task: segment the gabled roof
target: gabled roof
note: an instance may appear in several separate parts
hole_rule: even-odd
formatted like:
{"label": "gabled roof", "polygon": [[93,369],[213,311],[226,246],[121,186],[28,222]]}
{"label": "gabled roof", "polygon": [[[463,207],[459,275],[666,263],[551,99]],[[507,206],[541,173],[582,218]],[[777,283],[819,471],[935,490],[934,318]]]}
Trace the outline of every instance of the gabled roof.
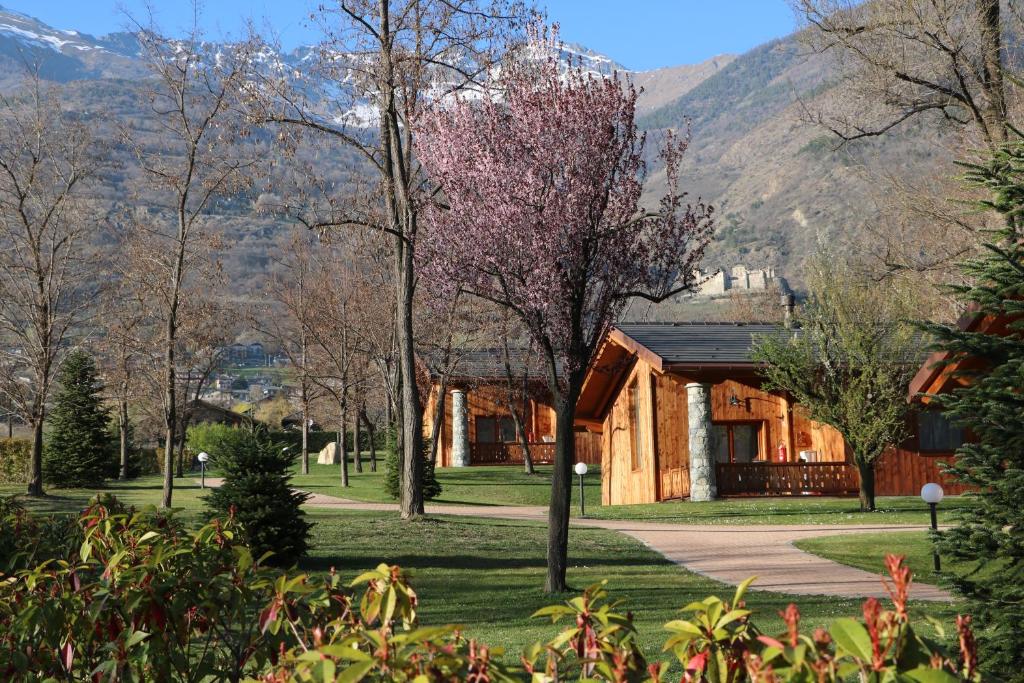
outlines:
{"label": "gabled roof", "polygon": [[674,365],[698,365],[721,364],[734,365],[753,364],[751,357],[755,337],[792,333],[782,326],[764,323],[620,323],[614,327],[634,342],[659,358],[662,367]]}
{"label": "gabled roof", "polygon": [[763,323],[688,323],[619,323],[612,327],[599,347],[589,368],[577,406],[577,419],[580,424],[596,429],[636,360],[641,358],[658,373],[676,371],[694,376],[708,376],[709,372],[721,376],[754,376],[758,365],[751,357],[755,339],[760,336],[793,334],[793,330],[775,324]]}
{"label": "gabled roof", "polygon": [[[449,380],[506,380],[505,358],[503,348],[487,348],[461,352]],[[514,378],[522,378],[525,373],[530,379],[542,380],[546,379],[548,370],[544,358],[537,352],[519,348],[509,350],[509,364]],[[432,368],[431,370],[432,378],[437,377]]]}
{"label": "gabled roof", "polygon": [[[930,354],[909,384],[908,401],[920,400],[924,403],[928,402],[928,395],[945,393],[956,387],[964,385],[968,380],[960,373],[978,368],[982,365],[977,359],[963,358],[951,363],[954,355],[947,351],[937,351]],[[957,325],[962,331],[1004,336],[1010,334],[1011,318],[1004,316],[982,315],[974,308],[969,310],[957,321]]]}

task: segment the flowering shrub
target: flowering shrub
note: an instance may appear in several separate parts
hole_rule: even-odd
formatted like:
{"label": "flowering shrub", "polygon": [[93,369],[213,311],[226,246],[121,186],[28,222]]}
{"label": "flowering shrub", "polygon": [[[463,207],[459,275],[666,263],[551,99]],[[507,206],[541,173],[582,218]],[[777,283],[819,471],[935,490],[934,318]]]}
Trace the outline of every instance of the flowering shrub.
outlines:
{"label": "flowering shrub", "polygon": [[[552,682],[570,680],[630,682],[679,680],[669,660],[650,661],[640,648],[632,616],[598,584],[562,604],[540,609],[535,616],[569,624],[550,641],[530,646],[516,659],[465,636],[458,627],[420,625],[418,597],[400,568],[383,564],[344,586],[335,572],[318,578],[273,570],[237,541],[238,523],[231,517],[189,532],[172,514],[127,509],[109,498],[96,501],[63,530],[41,541],[31,538],[46,525],[15,505],[0,500],[0,608],[0,680],[185,681],[262,681],[266,683],[381,681]],[[729,603],[713,596],[683,607],[684,616],[665,625],[669,636],[664,646],[682,669],[681,681],[708,683],[806,681],[981,681],[969,617],[958,618],[956,644],[950,649],[915,632],[906,606],[911,577],[901,558],[889,556],[891,610],[872,599],[865,601],[861,619],[839,619],[809,635],[801,632],[799,608],[792,604],[782,614],[787,630],[772,637],[759,631],[743,601],[750,580],[739,587]]]}

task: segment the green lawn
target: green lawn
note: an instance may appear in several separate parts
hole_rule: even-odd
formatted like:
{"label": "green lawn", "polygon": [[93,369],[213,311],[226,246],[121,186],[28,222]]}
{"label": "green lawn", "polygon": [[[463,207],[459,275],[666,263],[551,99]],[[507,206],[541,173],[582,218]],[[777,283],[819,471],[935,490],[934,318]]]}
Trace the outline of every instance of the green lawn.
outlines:
{"label": "green lawn", "polygon": [[[588,516],[606,519],[623,519],[685,524],[723,524],[744,525],[767,524],[804,524],[825,525],[848,524],[930,524],[928,508],[918,497],[881,497],[877,499],[877,512],[860,513],[858,500],[853,498],[795,497],[774,498],[737,498],[704,503],[693,503],[685,501],[672,501],[660,503],[622,506],[598,506],[588,509]],[[943,524],[952,522],[952,514],[955,509],[970,505],[973,500],[968,496],[956,497],[952,496],[944,499],[939,509],[939,522]]]}
{"label": "green lawn", "polygon": [[[603,519],[643,520],[678,524],[929,524],[927,507],[916,497],[882,497],[877,500],[878,510],[873,513],[860,513],[857,498],[794,497],[790,498],[737,498],[707,503],[693,503],[682,501],[622,506],[601,506],[600,469],[593,465],[584,480],[588,516]],[[441,468],[436,471],[443,488],[442,496],[432,502],[440,504],[512,505],[547,505],[550,494],[550,466],[539,466],[535,475],[526,475],[520,467],[501,466],[465,468]],[[344,489],[340,483],[340,466],[310,464],[310,475],[295,474],[296,486],[308,491],[365,502],[391,502],[382,489],[383,464],[379,462],[379,472],[356,474],[350,463],[350,486]],[[940,508],[940,523],[949,523],[953,510],[971,504],[970,497],[946,497]],[[574,477],[572,512],[578,515],[578,486]]]}
{"label": "green lawn", "polygon": [[[441,504],[508,505],[547,505],[550,497],[551,466],[539,466],[535,475],[526,475],[521,467],[505,466],[478,466],[467,468],[438,468],[436,473],[443,490],[441,496],[431,502]],[[350,487],[342,488],[340,481],[340,465],[320,465],[311,462],[309,475],[296,474],[294,478],[295,486],[307,491],[360,501],[373,502],[392,502],[383,489],[383,459],[378,459],[378,473],[370,473],[368,463],[364,463],[364,473],[357,473],[350,462]],[[593,473],[585,476],[586,502],[596,507],[600,502],[600,475],[596,468],[591,468]],[[579,490],[574,484],[574,502]]]}
{"label": "green lawn", "polygon": [[[46,496],[41,498],[31,498],[20,495],[20,500],[31,510],[42,513],[74,513],[84,508],[97,491],[80,489],[60,489],[45,486]],[[112,481],[100,491],[114,494],[125,503],[136,506],[159,505],[162,497],[162,478],[158,475],[152,475],[124,482]],[[191,477],[176,479],[172,502],[174,508],[182,507],[188,514],[200,511],[203,492]],[[24,485],[0,484],[0,497],[21,494],[26,490]]]}
{"label": "green lawn", "polygon": [[[939,584],[939,577],[934,571],[932,545],[926,531],[852,534],[801,540],[794,543],[798,548],[843,564],[875,572],[884,572],[884,556],[891,551],[905,556],[908,565],[912,570],[916,581],[931,584]],[[958,566],[949,560],[942,560],[942,570],[948,570]]]}
{"label": "green lawn", "polygon": [[[527,643],[552,636],[557,630],[548,622],[529,619],[535,610],[553,601],[542,593],[546,529],[540,524],[440,516],[405,524],[391,515],[313,510],[315,548],[308,566],[325,569],[333,566],[348,575],[384,560],[412,570],[425,622],[464,624],[471,635],[518,652]],[[612,596],[626,600],[623,609],[633,610],[646,652],[656,655],[665,636],[661,625],[679,616],[678,608],[713,593],[730,597],[735,589],[684,570],[624,534],[598,529],[574,529],[570,537],[570,583],[577,589],[606,578]],[[837,616],[857,616],[860,612],[860,601],[826,597],[788,596],[754,591],[748,596],[748,606],[756,611],[758,625],[771,634],[784,630],[777,613],[792,601],[798,602],[806,626],[825,624]],[[922,603],[914,608],[918,615],[929,614],[952,624],[954,607]]]}
{"label": "green lawn", "polygon": [[[604,519],[620,519],[685,524],[809,524],[824,525],[847,524],[929,524],[928,511],[917,497],[884,497],[878,499],[878,512],[860,513],[856,498],[795,497],[791,498],[738,498],[705,503],[675,502],[622,506],[601,506],[599,467],[592,467],[585,479],[587,516]],[[525,475],[520,467],[502,466],[482,467],[437,469],[444,493],[433,503],[488,505],[547,505],[550,493],[550,466],[540,466],[536,475]],[[295,474],[295,487],[312,492],[365,502],[391,502],[383,490],[383,462],[381,458],[377,473],[371,473],[366,462],[363,473],[356,473],[350,463],[350,486],[344,489],[340,483],[340,466],[310,464],[310,475]],[[113,482],[109,488],[116,493],[123,490],[133,503],[144,498],[143,491],[151,491],[153,501],[159,501],[161,486],[159,477],[146,477],[127,486]],[[952,523],[955,509],[971,504],[971,497],[946,497],[940,507],[939,523]],[[79,492],[52,491],[56,498],[84,503],[88,496]],[[24,487],[0,485],[0,494],[21,492]],[[578,489],[574,478],[572,512],[578,515]],[[194,494],[186,487],[174,503]],[[175,480],[177,484],[191,483],[193,477]],[[46,502],[42,506],[63,504]]]}

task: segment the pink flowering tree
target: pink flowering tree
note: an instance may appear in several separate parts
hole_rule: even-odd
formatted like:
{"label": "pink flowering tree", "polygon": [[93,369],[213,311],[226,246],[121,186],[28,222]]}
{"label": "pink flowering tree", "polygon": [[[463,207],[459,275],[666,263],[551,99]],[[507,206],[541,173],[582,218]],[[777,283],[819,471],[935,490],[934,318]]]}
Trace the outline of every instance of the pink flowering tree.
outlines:
{"label": "pink flowering tree", "polygon": [[632,297],[659,301],[693,286],[693,272],[712,234],[712,208],[701,202],[689,203],[678,187],[678,165],[688,141],[669,134],[661,151],[669,190],[654,211],[641,208],[641,194],[647,170],[643,155],[644,138],[635,125],[636,91],[621,78],[597,75],[559,61],[560,46],[555,31],[536,30],[522,58],[509,64],[481,96],[445,102],[422,115],[417,122],[416,153],[438,189],[436,203],[425,208],[426,229],[416,247],[426,278],[439,294],[462,289],[510,310],[523,322],[542,354],[556,412],[556,450],[549,515],[547,592],[565,591],[570,494],[575,446],[573,429],[576,405],[591,356],[611,323]]}

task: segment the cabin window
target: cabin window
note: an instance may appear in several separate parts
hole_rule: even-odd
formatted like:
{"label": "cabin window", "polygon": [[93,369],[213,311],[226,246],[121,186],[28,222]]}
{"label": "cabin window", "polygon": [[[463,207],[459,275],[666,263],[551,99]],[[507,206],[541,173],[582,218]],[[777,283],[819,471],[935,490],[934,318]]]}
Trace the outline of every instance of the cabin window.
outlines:
{"label": "cabin window", "polygon": [[715,437],[715,452],[716,462],[723,463],[747,463],[765,459],[761,453],[762,431],[763,423],[721,423],[713,425]]}
{"label": "cabin window", "polygon": [[631,462],[633,471],[642,469],[641,432],[641,420],[638,382],[634,380],[628,389],[629,413],[630,436],[631,448]]}
{"label": "cabin window", "polygon": [[517,441],[514,423],[511,417],[476,417],[476,443],[513,443]]}
{"label": "cabin window", "polygon": [[918,412],[917,418],[920,450],[924,452],[952,452],[958,449],[964,442],[962,429],[956,426],[940,412],[932,410]]}

